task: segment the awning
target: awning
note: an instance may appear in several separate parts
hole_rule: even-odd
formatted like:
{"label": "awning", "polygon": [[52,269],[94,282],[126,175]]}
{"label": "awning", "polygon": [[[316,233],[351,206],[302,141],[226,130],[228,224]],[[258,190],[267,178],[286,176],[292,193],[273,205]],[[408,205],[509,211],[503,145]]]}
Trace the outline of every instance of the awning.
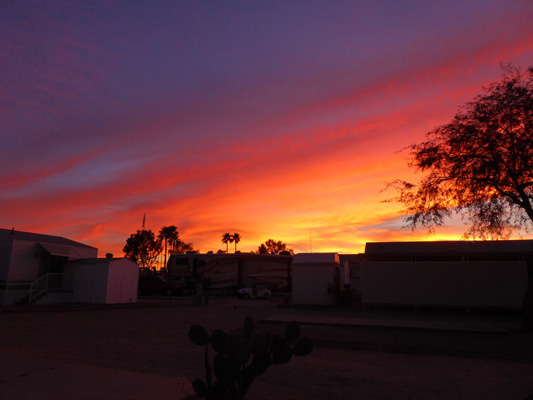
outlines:
{"label": "awning", "polygon": [[68,257],[69,260],[73,260],[83,258],[85,257],[79,253],[76,248],[72,246],[64,245],[49,243],[38,243],[44,250],[50,254],[55,256]]}

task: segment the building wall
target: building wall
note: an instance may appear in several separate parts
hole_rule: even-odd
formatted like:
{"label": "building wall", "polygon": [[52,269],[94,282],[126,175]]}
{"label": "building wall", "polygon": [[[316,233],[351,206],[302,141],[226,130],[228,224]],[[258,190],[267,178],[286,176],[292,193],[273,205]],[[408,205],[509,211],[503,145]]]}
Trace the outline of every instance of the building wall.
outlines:
{"label": "building wall", "polygon": [[136,263],[126,259],[118,259],[116,260],[112,260],[109,265],[109,272],[107,284],[107,295],[106,304],[127,303],[137,302],[137,296],[139,277],[139,267]]}
{"label": "building wall", "polygon": [[420,262],[364,261],[361,264],[361,292],[363,304],[395,305],[479,308],[520,308],[527,284],[527,271],[525,261],[464,261]]}
{"label": "building wall", "polygon": [[[98,249],[60,237],[0,229],[0,304],[15,304],[24,299],[29,295],[31,283],[48,272],[63,272],[64,263],[69,259],[96,257]],[[49,249],[50,251],[45,250],[42,246]],[[51,256],[50,254],[58,253]]]}
{"label": "building wall", "polygon": [[363,254],[339,254],[340,262],[341,265],[345,265],[346,262],[348,262],[349,268],[349,282],[351,290],[353,290],[360,293],[361,289],[360,268],[360,263],[363,257]]}
{"label": "building wall", "polygon": [[137,295],[139,272],[138,264],[126,259],[85,259],[71,262],[65,267],[65,272],[72,275],[72,289],[73,293],[72,298],[72,302],[91,304],[105,304],[128,303],[137,301]]}
{"label": "building wall", "polygon": [[38,278],[40,263],[40,258],[37,256],[38,252],[38,245],[32,242],[13,239],[9,247],[10,253],[9,259],[4,252],[3,259],[8,262],[3,265],[3,282],[2,286],[3,290],[0,293],[0,304],[8,305],[17,303],[26,297],[29,293],[31,283]]}
{"label": "building wall", "polygon": [[4,283],[7,279],[9,268],[11,254],[12,244],[12,240],[0,237],[0,288],[3,287]]}
{"label": "building wall", "polygon": [[[49,255],[42,249],[37,242],[33,241],[22,240],[14,239],[13,242],[9,267],[9,281],[34,281],[41,276],[41,267],[42,258]],[[84,246],[70,246],[76,249],[76,258],[92,258],[97,256],[97,249]],[[46,243],[46,240],[41,240],[41,243]],[[68,248],[69,246],[62,246]],[[48,271],[42,271],[46,273]]]}
{"label": "building wall", "polygon": [[9,281],[35,281],[39,276],[40,261],[38,245],[35,242],[18,240],[13,240],[13,243],[10,262]]}
{"label": "building wall", "polygon": [[292,300],[293,304],[306,305],[330,305],[334,304],[334,299],[332,293],[328,293],[328,289],[332,289],[339,271],[339,264],[293,264],[293,283]]}
{"label": "building wall", "polygon": [[65,272],[72,274],[72,288],[73,294],[72,301],[75,302],[91,304],[105,304],[107,296],[108,267],[108,263],[92,264],[93,263],[82,264],[73,262],[68,264],[65,269]]}

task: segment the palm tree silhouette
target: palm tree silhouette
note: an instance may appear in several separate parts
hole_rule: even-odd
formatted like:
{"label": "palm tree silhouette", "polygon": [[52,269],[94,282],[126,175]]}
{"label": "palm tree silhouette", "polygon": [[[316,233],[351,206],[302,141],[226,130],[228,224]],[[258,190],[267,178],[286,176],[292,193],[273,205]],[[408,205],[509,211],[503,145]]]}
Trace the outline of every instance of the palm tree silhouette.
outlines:
{"label": "palm tree silhouette", "polygon": [[233,237],[233,241],[235,242],[235,254],[237,251],[237,244],[241,241],[241,237],[239,233],[234,233],[232,237]]}
{"label": "palm tree silhouette", "polygon": [[232,243],[233,241],[234,240],[232,235],[228,233],[224,233],[222,236],[222,243],[226,244],[227,250],[226,249],[226,254],[229,252],[228,243]]}
{"label": "palm tree silhouette", "polygon": [[171,244],[175,242],[178,238],[179,234],[176,226],[173,225],[169,226],[165,226],[160,229],[158,236],[159,240],[164,241],[164,269],[167,270],[167,244]]}

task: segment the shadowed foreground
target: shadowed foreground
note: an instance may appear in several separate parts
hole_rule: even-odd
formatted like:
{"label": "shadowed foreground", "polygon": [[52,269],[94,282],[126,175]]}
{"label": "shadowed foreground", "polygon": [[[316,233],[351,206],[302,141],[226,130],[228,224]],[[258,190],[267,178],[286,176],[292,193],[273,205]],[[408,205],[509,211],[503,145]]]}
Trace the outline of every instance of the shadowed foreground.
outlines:
{"label": "shadowed foreground", "polygon": [[[532,336],[513,331],[519,322],[519,316],[410,313],[382,310],[363,312],[348,307],[340,309],[279,308],[280,299],[246,301],[229,298],[211,298],[208,306],[193,307],[190,299],[144,300],[134,306],[98,307],[82,306],[3,309],[1,314],[0,349],[0,394],[6,399],[18,399],[16,387],[27,387],[42,399],[59,398],[52,385],[46,390],[31,385],[44,376],[64,377],[72,380],[77,371],[91,371],[94,375],[79,378],[81,383],[66,389],[87,395],[92,390],[105,391],[105,384],[113,389],[107,398],[132,399],[125,386],[121,389],[119,378],[114,382],[105,381],[105,372],[110,370],[128,376],[138,387],[134,398],[180,399],[187,396],[187,387],[181,393],[184,379],[191,380],[204,375],[201,349],[190,343],[187,335],[190,324],[200,323],[210,330],[217,328],[231,329],[241,325],[244,315],[251,315],[256,321],[273,316],[292,319],[318,317],[331,319],[324,325],[302,324],[302,333],[314,339],[316,347],[309,356],[292,360],[290,364],[272,367],[252,385],[247,399],[409,399],[444,399],[457,398],[480,399],[524,399],[533,393],[533,341]],[[332,317],[349,318],[378,322],[433,321],[437,329],[399,329],[387,327],[336,324]],[[263,320],[256,325],[258,330],[281,331],[285,324]],[[453,325],[465,329],[444,329]]]}

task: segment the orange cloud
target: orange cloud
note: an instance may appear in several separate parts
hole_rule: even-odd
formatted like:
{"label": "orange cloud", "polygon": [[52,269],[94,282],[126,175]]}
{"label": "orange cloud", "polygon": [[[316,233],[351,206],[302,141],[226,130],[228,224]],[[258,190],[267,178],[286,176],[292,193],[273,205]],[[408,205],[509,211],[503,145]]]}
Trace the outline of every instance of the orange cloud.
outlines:
{"label": "orange cloud", "polygon": [[[511,27],[484,33],[482,27],[497,26],[487,21],[462,27],[461,35],[452,32],[445,39],[432,29],[430,41],[423,35],[410,36],[386,46],[371,35],[347,38],[380,48],[372,52],[349,43],[328,42],[328,49],[298,47],[300,59],[291,53],[296,47],[284,47],[282,52],[264,59],[254,52],[242,57],[247,63],[234,73],[235,61],[217,65],[218,47],[203,42],[210,61],[193,57],[196,48],[180,47],[195,62],[182,68],[181,60],[138,58],[137,46],[153,55],[152,42],[175,48],[163,40],[165,35],[158,30],[141,43],[130,43],[129,37],[113,38],[109,48],[78,37],[57,40],[42,59],[43,66],[33,63],[23,71],[32,81],[20,86],[14,78],[11,88],[22,91],[24,96],[7,102],[5,116],[14,122],[8,139],[0,138],[11,151],[1,160],[0,207],[0,222],[8,227],[71,237],[120,256],[127,237],[141,227],[142,216],[147,212],[147,228],[157,231],[164,225],[176,224],[182,238],[204,251],[223,249],[220,239],[223,232],[239,232],[243,239],[238,247],[244,251],[254,250],[268,238],[283,240],[297,251],[361,252],[366,241],[425,240],[428,234],[403,230],[398,206],[381,202],[389,194],[381,192],[387,182],[396,178],[415,179],[397,150],[421,140],[427,131],[451,119],[457,107],[478,93],[481,85],[498,78],[498,62],[510,60],[530,63],[533,43],[526,13]],[[427,239],[460,239],[464,226],[456,222]],[[19,45],[9,47],[22,60],[29,56]],[[273,64],[271,69],[253,64],[256,56]],[[29,43],[34,47],[42,42],[33,34]],[[341,50],[329,52],[331,45],[338,45]],[[165,79],[150,80],[160,72]],[[318,54],[325,50],[330,58]],[[135,55],[123,54],[134,49]],[[91,21],[101,24],[93,15]]]}

